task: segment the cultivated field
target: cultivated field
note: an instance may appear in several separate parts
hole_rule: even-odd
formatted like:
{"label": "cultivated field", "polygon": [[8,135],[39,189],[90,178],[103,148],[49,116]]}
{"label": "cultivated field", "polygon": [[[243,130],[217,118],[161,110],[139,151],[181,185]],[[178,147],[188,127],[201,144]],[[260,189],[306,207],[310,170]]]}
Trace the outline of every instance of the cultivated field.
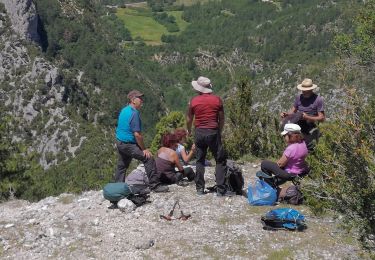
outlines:
{"label": "cultivated field", "polygon": [[176,22],[181,32],[173,33],[169,33],[165,27],[153,19],[150,9],[146,8],[139,8],[135,9],[129,8],[118,8],[116,14],[124,23],[129,30],[133,38],[133,39],[140,38],[148,45],[158,45],[162,44],[161,39],[162,34],[171,35],[175,35],[180,33],[188,27],[188,23],[182,19],[182,11],[174,11],[166,12],[170,15],[172,15],[176,18]]}

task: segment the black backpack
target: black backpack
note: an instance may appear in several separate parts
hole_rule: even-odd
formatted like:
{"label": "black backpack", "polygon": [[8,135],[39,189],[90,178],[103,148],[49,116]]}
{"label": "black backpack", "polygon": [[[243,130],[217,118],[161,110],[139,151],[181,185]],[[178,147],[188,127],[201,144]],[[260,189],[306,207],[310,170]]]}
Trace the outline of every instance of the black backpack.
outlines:
{"label": "black backpack", "polygon": [[227,160],[227,171],[225,177],[225,183],[229,191],[236,192],[237,195],[243,195],[244,181],[242,170],[235,162],[231,160]]}

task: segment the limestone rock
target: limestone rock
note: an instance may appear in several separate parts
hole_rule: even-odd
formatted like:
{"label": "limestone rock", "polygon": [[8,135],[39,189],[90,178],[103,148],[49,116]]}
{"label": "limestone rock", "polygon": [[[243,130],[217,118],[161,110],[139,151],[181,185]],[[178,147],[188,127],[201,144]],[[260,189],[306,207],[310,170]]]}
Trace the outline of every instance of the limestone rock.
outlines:
{"label": "limestone rock", "polygon": [[130,213],[135,210],[136,206],[133,202],[127,199],[123,199],[119,201],[117,205],[120,210],[125,213]]}
{"label": "limestone rock", "polygon": [[0,3],[3,3],[11,20],[13,30],[19,34],[21,38],[39,43],[40,43],[40,36],[38,33],[38,17],[35,6],[32,0],[0,0]]}

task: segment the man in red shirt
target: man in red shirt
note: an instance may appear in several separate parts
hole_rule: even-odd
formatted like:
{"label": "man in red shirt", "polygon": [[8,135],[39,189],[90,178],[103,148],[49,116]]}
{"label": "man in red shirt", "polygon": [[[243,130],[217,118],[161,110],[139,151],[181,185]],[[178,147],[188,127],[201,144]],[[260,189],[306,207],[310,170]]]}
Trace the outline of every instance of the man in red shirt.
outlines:
{"label": "man in red shirt", "polygon": [[220,196],[231,196],[232,194],[225,185],[225,174],[227,170],[226,161],[226,154],[223,148],[221,140],[221,134],[224,124],[224,112],[223,103],[220,97],[212,94],[212,85],[210,79],[203,77],[199,77],[196,81],[192,81],[192,86],[199,94],[191,99],[188,109],[187,118],[187,128],[188,134],[190,134],[193,120],[194,118],[195,134],[196,156],[197,157],[195,182],[198,196],[204,194],[205,185],[204,174],[205,170],[204,166],[208,148],[209,148],[215,159],[216,163],[216,173],[217,195]]}

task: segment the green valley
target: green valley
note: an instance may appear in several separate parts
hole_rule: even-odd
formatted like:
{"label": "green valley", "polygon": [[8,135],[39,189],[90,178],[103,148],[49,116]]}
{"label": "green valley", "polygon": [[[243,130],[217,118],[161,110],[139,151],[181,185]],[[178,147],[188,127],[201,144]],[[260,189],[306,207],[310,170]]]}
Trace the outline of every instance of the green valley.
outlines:
{"label": "green valley", "polygon": [[[7,199],[12,196],[33,200],[66,192],[79,192],[92,189],[98,189],[111,180],[116,166],[115,129],[119,111],[127,102],[127,93],[134,88],[146,93],[141,113],[146,145],[150,146],[152,140],[168,127],[158,125],[166,116],[184,112],[191,97],[195,95],[190,82],[201,75],[212,79],[214,92],[223,98],[227,119],[224,131],[225,144],[231,159],[278,157],[283,144],[278,132],[279,113],[290,108],[297,93],[296,85],[305,78],[312,78],[324,99],[327,122],[321,125],[324,132],[321,143],[311,160],[318,176],[313,178],[313,190],[328,185],[317,200],[312,193],[309,202],[316,211],[341,209],[340,214],[352,210],[352,216],[366,216],[370,213],[361,212],[373,197],[374,186],[371,181],[358,181],[359,187],[352,187],[352,175],[359,180],[361,172],[373,181],[374,157],[373,117],[375,102],[370,102],[375,93],[374,54],[374,1],[348,0],[337,1],[315,0],[290,0],[276,1],[242,0],[203,1],[187,0],[149,0],[134,7],[124,5],[140,1],[105,0],[101,1],[73,0],[68,1],[48,0],[35,0],[35,16],[40,25],[32,32],[40,38],[33,41],[22,35],[26,30],[11,25],[20,18],[7,13],[6,5],[0,4],[0,59],[3,63],[0,72],[0,132],[1,136],[0,199]],[[371,224],[362,218],[363,238],[371,231]],[[343,202],[350,192],[358,195],[355,200]],[[327,176],[336,182],[316,184]],[[360,115],[350,114],[347,109],[349,105]],[[338,182],[347,189],[337,189]],[[322,164],[323,158],[329,160],[326,166]],[[153,144],[155,150],[159,144],[157,139]],[[17,163],[22,156],[27,156],[22,162]],[[353,85],[356,91],[347,91]]]}

